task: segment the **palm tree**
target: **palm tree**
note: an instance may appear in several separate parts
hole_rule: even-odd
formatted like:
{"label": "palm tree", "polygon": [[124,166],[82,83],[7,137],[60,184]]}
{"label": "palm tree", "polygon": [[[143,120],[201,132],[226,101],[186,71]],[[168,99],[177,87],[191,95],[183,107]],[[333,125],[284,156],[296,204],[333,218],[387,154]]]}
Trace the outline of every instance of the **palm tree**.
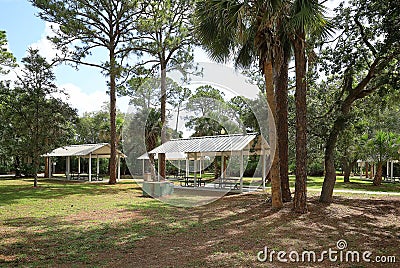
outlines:
{"label": "palm tree", "polygon": [[[275,20],[280,14],[283,1],[279,0],[273,1],[261,1],[259,0],[253,1],[206,0],[198,2],[196,9],[196,17],[198,21],[198,25],[197,30],[201,44],[203,45],[213,59],[220,62],[224,62],[234,55],[236,67],[248,67],[254,64],[256,57],[259,61],[259,67],[264,75],[266,86],[266,96],[274,119],[278,124],[276,113],[276,103],[274,89],[274,66],[277,62],[274,52],[279,50],[279,43],[276,36],[275,25]],[[281,184],[279,170],[279,147],[277,147],[275,153],[270,173],[272,185],[272,205],[275,209],[283,207],[282,200]],[[276,133],[270,132],[270,142],[276,142]],[[272,119],[268,122],[272,125]]]}
{"label": "palm tree", "polygon": [[307,118],[306,114],[307,108],[306,102],[307,88],[306,74],[307,70],[306,45],[306,40],[307,34],[317,34],[321,36],[325,35],[329,33],[328,21],[324,18],[324,7],[315,0],[295,0],[293,3],[287,30],[289,34],[294,51],[295,61],[296,83],[295,101],[296,109],[296,177],[294,203],[294,211],[301,213],[305,213],[308,211],[306,202],[307,196],[306,184],[307,174],[307,153],[306,146]]}
{"label": "palm tree", "polygon": [[379,129],[372,138],[368,139],[368,135],[364,135],[362,138],[365,144],[365,149],[368,155],[368,157],[373,159],[377,164],[377,170],[374,177],[373,181],[373,185],[377,186],[381,185],[382,181],[382,175],[383,163],[389,160],[398,158],[398,147],[400,143],[400,136],[395,134],[391,132],[386,132]]}
{"label": "palm tree", "polygon": [[[162,127],[161,118],[161,113],[160,111],[153,108],[149,108],[151,109],[148,112],[148,116],[146,120],[145,127],[145,139],[146,151],[148,152],[152,150],[158,146],[159,144],[159,139]],[[156,166],[155,165],[154,154],[149,154],[149,160],[151,164],[152,167]],[[153,180],[155,180],[156,176],[154,168],[153,167],[151,170]]]}

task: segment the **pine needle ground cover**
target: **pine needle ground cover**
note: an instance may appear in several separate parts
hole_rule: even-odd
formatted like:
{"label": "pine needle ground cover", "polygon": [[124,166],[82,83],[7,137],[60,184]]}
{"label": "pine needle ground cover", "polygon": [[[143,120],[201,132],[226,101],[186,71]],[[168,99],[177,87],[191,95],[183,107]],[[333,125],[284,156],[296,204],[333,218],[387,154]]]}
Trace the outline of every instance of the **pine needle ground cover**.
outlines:
{"label": "pine needle ground cover", "polygon": [[[396,256],[400,262],[400,196],[342,193],[335,194],[335,201],[329,206],[318,203],[318,191],[309,191],[309,213],[301,216],[291,212],[292,204],[286,204],[281,211],[273,211],[269,202],[269,192],[227,196],[211,204],[195,208],[179,208],[170,206],[153,199],[143,197],[140,187],[132,181],[125,181],[116,185],[63,182],[45,180],[39,181],[39,187],[35,189],[31,179],[1,179],[0,184],[0,267],[7,267],[221,267],[293,267],[294,263],[262,263],[257,260],[257,253],[265,248],[288,251],[309,249],[318,252],[336,247],[336,241],[346,239],[349,249],[362,251],[369,250],[375,255]],[[376,263],[332,263],[327,261],[320,263],[307,263],[306,267],[376,267]],[[396,264],[387,263],[382,267],[397,267]],[[395,184],[386,185],[382,187],[399,187]]]}

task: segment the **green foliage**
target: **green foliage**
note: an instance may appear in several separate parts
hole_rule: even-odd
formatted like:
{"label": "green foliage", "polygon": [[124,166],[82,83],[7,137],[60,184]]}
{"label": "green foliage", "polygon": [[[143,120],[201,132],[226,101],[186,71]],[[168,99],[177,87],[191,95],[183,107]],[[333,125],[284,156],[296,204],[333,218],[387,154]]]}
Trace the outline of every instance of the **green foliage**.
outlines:
{"label": "green foliage", "polygon": [[310,176],[323,176],[324,172],[324,167],[322,163],[323,162],[318,162],[314,161],[316,162],[312,162],[307,165],[307,175]]}
{"label": "green foliage", "polygon": [[149,56],[150,59],[146,58],[142,64],[144,65],[149,64],[152,71],[158,66],[162,69],[178,69],[183,72],[187,71],[193,67],[191,64],[193,61],[193,46],[197,43],[193,35],[193,10],[195,1],[189,0],[166,0],[164,1],[141,1],[142,8],[141,15],[137,20],[137,26],[139,39],[137,44],[136,49],[145,55]]}
{"label": "green foliage", "polygon": [[[324,144],[325,150],[325,158],[334,159],[333,154],[338,153],[337,163],[345,162],[351,163],[357,158],[364,158],[363,150],[360,146],[360,138],[363,133],[371,134],[380,129],[373,126],[368,118],[374,118],[378,111],[386,109],[398,95],[398,84],[400,77],[398,71],[398,66],[400,51],[400,41],[389,37],[397,34],[385,21],[389,20],[396,25],[400,16],[399,9],[393,8],[391,1],[377,1],[362,0],[360,1],[350,1],[349,5],[341,4],[336,10],[336,15],[332,22],[338,29],[335,39],[325,43],[321,41],[322,49],[318,64],[310,78],[316,82],[310,85],[309,96],[309,108],[311,136],[316,144]],[[334,167],[326,168],[334,171]]]}
{"label": "green foliage", "polygon": [[207,85],[205,86],[201,86],[196,89],[193,95],[191,95],[188,102],[186,106],[186,110],[194,112],[196,116],[205,116],[216,110],[221,108],[221,106],[224,102],[224,94],[211,86]]}
{"label": "green foliage", "polygon": [[[55,36],[49,38],[53,43],[64,55],[58,55],[60,60],[65,60],[74,64],[85,64],[100,68],[108,75],[112,73],[119,77],[124,70],[123,65],[116,62],[123,62],[126,58],[134,49],[131,45],[131,41],[135,41],[135,30],[136,24],[140,11],[137,1],[131,1],[93,0],[89,1],[83,0],[75,0],[71,1],[55,0],[46,1],[40,0],[29,0],[39,11],[38,16],[46,21],[59,24],[61,27],[53,27]],[[90,56],[95,48],[103,48],[110,52],[110,57],[106,61],[98,62],[87,62],[83,59]]]}
{"label": "green foliage", "polygon": [[5,67],[15,67],[17,66],[15,57],[14,57],[12,53],[8,51],[6,47],[7,43],[6,32],[1,30],[0,31],[0,75],[8,73],[9,70],[2,68]]}
{"label": "green foliage", "polygon": [[362,137],[362,141],[364,142],[364,149],[369,157],[369,159],[372,159],[377,162],[380,163],[393,159],[398,159],[399,155],[400,145],[400,135],[396,134],[392,132],[387,132],[379,130],[371,137],[368,137],[368,134],[364,134]]}
{"label": "green foliage", "polygon": [[[121,88],[132,72],[141,72],[142,68],[134,69],[127,63],[129,58],[136,49],[135,43],[138,39],[137,35],[137,22],[142,14],[143,9],[147,2],[129,1],[99,0],[73,0],[69,1],[59,0],[29,0],[39,11],[39,17],[49,22],[55,23],[60,26],[53,28],[55,35],[49,38],[56,47],[61,53],[56,60],[68,62],[75,66],[82,64],[99,68],[109,79],[108,83],[110,99],[110,141],[111,147],[110,170],[110,184],[116,184],[116,146],[117,142],[116,115],[116,91]],[[109,56],[95,62],[91,62],[88,58],[95,50],[107,50],[107,53],[103,54]]]}
{"label": "green foliage", "polygon": [[1,95],[4,97],[0,107],[0,118],[2,123],[0,145],[11,157],[32,158],[32,172],[35,176],[39,169],[40,159],[40,155],[47,153],[53,149],[62,145],[72,138],[73,133],[72,129],[76,116],[76,111],[70,107],[60,99],[56,98],[55,95],[64,93],[58,89],[54,83],[55,77],[51,66],[44,58],[39,55],[37,50],[29,49],[28,56],[22,59],[24,66],[21,77],[19,77],[15,87],[11,88],[2,89]]}
{"label": "green foliage", "polygon": [[[75,128],[75,137],[76,143],[84,144],[91,143],[106,143],[110,141],[110,123],[109,104],[105,103],[100,111],[92,112],[88,112],[78,119]],[[121,111],[117,111],[116,123],[117,135],[117,139],[119,145],[122,137],[122,129],[124,122],[124,115]]]}
{"label": "green foliage", "polygon": [[218,90],[208,85],[204,86],[201,86],[196,89],[194,93],[189,99],[186,105],[186,111],[190,112],[187,117],[188,121],[185,126],[195,130],[195,136],[213,135],[222,134],[236,133],[240,132],[240,126],[237,121],[234,120],[237,114],[236,109],[224,100],[224,94]]}

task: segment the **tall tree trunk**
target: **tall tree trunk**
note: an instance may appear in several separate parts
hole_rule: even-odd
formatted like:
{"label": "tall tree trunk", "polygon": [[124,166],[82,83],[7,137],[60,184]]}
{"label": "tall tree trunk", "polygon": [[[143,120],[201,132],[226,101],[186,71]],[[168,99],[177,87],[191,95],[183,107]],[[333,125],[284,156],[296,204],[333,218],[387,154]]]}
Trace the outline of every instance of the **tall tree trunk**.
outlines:
{"label": "tall tree trunk", "polygon": [[374,165],[376,164],[373,163],[371,164],[370,165],[370,173],[369,178],[372,179],[373,179],[374,175]]}
{"label": "tall tree trunk", "polygon": [[283,202],[291,202],[291,195],[289,182],[288,165],[289,160],[288,159],[288,69],[289,65],[290,57],[289,53],[283,51],[283,61],[279,69],[276,73],[275,77],[276,93],[276,104],[277,126],[277,131],[279,151],[280,171],[281,188],[282,192],[282,198]]}
{"label": "tall tree trunk", "polygon": [[347,161],[348,160],[343,160],[343,167],[344,177],[344,181],[345,183],[349,183],[350,181],[351,165],[352,164]]}
{"label": "tall tree trunk", "polygon": [[356,162],[357,164],[357,160],[352,160],[354,161],[350,162],[346,160],[343,161],[344,167],[344,181],[345,183],[349,183],[350,181],[350,175],[353,168],[355,164]]}
{"label": "tall tree trunk", "polygon": [[21,172],[20,157],[18,156],[16,156],[14,160],[15,173],[15,177],[18,178],[22,177],[21,176]]}
{"label": "tall tree trunk", "polygon": [[37,157],[33,157],[33,168],[34,184],[35,189],[38,185],[38,171],[40,163],[39,162],[39,156],[35,156]]}
{"label": "tall tree trunk", "polygon": [[378,161],[377,165],[377,169],[374,177],[373,184],[373,185],[377,186],[381,185],[382,181],[383,162],[382,161]]}
{"label": "tall tree trunk", "polygon": [[179,103],[177,109],[176,124],[175,128],[175,132],[178,132],[179,116],[180,114],[180,109],[181,103]]}
{"label": "tall tree trunk", "polygon": [[224,168],[222,172],[223,172],[223,177],[226,178],[227,176],[226,172],[227,170],[227,164],[228,156],[225,156],[223,162],[223,166]]}
{"label": "tall tree trunk", "polygon": [[305,52],[305,34],[304,29],[298,33],[298,34],[294,40],[295,68],[296,74],[296,89],[295,93],[296,111],[296,176],[294,202],[293,208],[296,213],[305,213],[308,211],[307,204],[307,142],[307,106],[306,102],[307,88],[306,78],[307,62]]}
{"label": "tall tree trunk", "polygon": [[369,174],[369,166],[368,162],[365,162],[365,177],[367,180],[369,176],[368,172]]}
{"label": "tall tree trunk", "polygon": [[[335,149],[340,132],[344,129],[346,120],[344,115],[338,117],[335,121],[329,136],[326,142],[325,151],[325,176],[320,197],[319,201],[325,203],[329,203],[332,201],[333,191],[336,180],[335,156],[334,155]],[[348,110],[343,111],[347,114]]]}
{"label": "tall tree trunk", "polygon": [[49,159],[51,158],[47,157],[45,159],[45,164],[44,177],[47,178],[49,177],[49,161],[50,163]]}
{"label": "tall tree trunk", "polygon": [[110,173],[109,184],[116,184],[116,164],[117,160],[116,153],[117,140],[116,129],[116,64],[114,52],[115,51],[111,50],[109,55],[110,65],[110,141],[111,149],[109,165],[110,165]]}
{"label": "tall tree trunk", "polygon": [[221,176],[219,175],[221,174],[218,162],[218,156],[215,156],[214,159],[213,164],[214,162],[214,179],[219,179],[217,178]]}
{"label": "tall tree trunk", "polygon": [[271,110],[272,114],[272,118],[270,118],[274,120],[269,120],[269,136],[270,144],[275,143],[275,155],[273,156],[271,170],[270,170],[272,194],[272,207],[275,209],[279,209],[283,207],[280,176],[279,165],[279,147],[277,141],[277,134],[273,128],[273,121],[277,124],[276,109],[276,105],[274,89],[273,71],[272,62],[264,62],[264,66],[263,70],[265,79],[266,87],[266,93],[268,104]]}
{"label": "tall tree trunk", "polygon": [[155,163],[154,154],[149,154],[150,170],[151,176],[151,180],[153,181],[157,181],[157,175],[155,171]]}
{"label": "tall tree trunk", "polygon": [[[162,125],[161,132],[161,142],[162,144],[166,142],[167,142],[166,127],[167,129],[166,122],[166,93],[167,95],[166,88],[166,65],[163,63],[161,63],[161,127]],[[160,164],[159,169],[159,173],[164,180],[166,177],[166,159],[165,154],[159,154],[159,162]]]}

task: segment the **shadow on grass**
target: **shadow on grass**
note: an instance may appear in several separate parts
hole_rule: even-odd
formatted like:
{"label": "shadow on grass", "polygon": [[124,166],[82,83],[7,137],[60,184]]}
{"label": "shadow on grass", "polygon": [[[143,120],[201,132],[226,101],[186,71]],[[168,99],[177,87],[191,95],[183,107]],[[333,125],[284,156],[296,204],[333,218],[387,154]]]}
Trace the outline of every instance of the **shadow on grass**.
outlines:
{"label": "shadow on grass", "polygon": [[[9,219],[2,224],[10,231],[3,234],[4,242],[0,243],[0,250],[7,260],[0,261],[1,266],[25,265],[30,266],[59,266],[152,267],[266,267],[256,261],[256,254],[266,246],[272,249],[289,251],[306,249],[318,251],[334,248],[338,239],[346,239],[351,250],[369,250],[377,254],[398,254],[400,235],[400,200],[374,200],[355,198],[336,197],[334,202],[329,205],[320,204],[315,197],[311,198],[309,204],[310,213],[303,215],[291,213],[291,203],[287,203],[281,211],[274,211],[266,200],[268,196],[260,193],[235,196],[228,196],[206,206],[188,209],[172,207],[150,199],[137,199],[130,205],[122,205],[119,210],[105,212],[103,216],[99,211],[87,214],[39,218],[26,217]],[[327,267],[331,264],[326,262],[306,267]],[[282,264],[281,267],[292,267],[294,264]],[[278,267],[275,263],[268,267]],[[360,267],[375,267],[366,265]]]}
{"label": "shadow on grass", "polygon": [[116,194],[131,191],[138,191],[141,189],[139,185],[133,182],[124,182],[119,184],[125,185],[127,187],[117,187],[106,183],[108,182],[100,183],[82,183],[70,181],[63,181],[43,179],[39,181],[38,187],[34,188],[33,185],[33,179],[15,179],[13,180],[5,180],[7,181],[0,180],[0,206],[10,205],[22,200],[28,202],[32,200],[45,199],[55,199],[64,197],[70,195],[87,195],[91,196],[96,195],[96,196],[106,194]]}

